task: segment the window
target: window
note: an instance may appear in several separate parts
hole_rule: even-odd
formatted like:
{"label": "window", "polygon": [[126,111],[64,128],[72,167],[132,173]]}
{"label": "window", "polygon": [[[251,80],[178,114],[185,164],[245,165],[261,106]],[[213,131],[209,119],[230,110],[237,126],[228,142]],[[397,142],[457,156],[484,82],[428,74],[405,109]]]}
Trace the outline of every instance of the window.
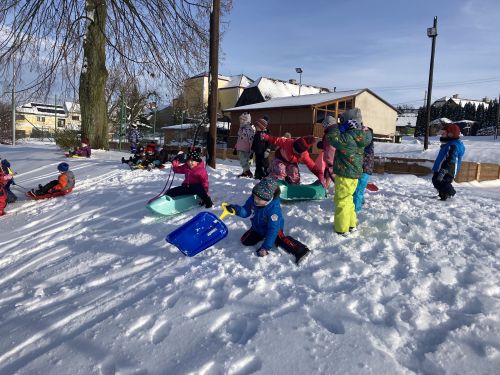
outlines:
{"label": "window", "polygon": [[20,114],[16,114],[16,120],[25,120],[25,116]]}
{"label": "window", "polygon": [[72,120],[77,121],[81,120],[80,119],[80,117],[76,115],[77,116],[72,116]]}
{"label": "window", "polygon": [[62,128],[66,127],[65,126],[65,120],[63,119],[58,119],[57,122],[57,127]]}
{"label": "window", "polygon": [[45,117],[37,116],[37,122],[45,122]]}

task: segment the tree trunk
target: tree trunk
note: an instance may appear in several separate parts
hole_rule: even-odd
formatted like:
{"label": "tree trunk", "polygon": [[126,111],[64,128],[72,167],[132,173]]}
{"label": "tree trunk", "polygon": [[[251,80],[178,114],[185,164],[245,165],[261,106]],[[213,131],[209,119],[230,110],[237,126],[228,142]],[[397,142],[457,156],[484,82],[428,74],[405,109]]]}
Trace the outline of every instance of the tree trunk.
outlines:
{"label": "tree trunk", "polygon": [[102,148],[106,149],[108,145],[108,129],[105,90],[108,73],[106,67],[106,56],[105,51],[106,39],[104,33],[107,15],[106,2],[103,0],[87,0],[86,5],[87,13],[93,20],[88,26],[83,45],[84,57],[84,65],[80,77],[79,95],[81,111],[82,137],[88,137],[93,148]]}

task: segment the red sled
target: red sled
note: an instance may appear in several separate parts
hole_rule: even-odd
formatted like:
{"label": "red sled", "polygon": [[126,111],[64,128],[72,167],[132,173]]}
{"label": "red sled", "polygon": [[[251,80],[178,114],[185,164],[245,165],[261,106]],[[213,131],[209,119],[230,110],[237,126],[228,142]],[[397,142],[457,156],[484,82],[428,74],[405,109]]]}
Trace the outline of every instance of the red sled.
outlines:
{"label": "red sled", "polygon": [[368,183],[366,188],[368,188],[366,189],[372,192],[375,192],[379,190],[378,186],[376,184],[372,183]]}
{"label": "red sled", "polygon": [[35,195],[31,192],[33,191],[28,191],[26,194],[27,197],[33,200],[47,199],[50,198],[63,196],[68,194],[71,193],[72,189],[68,190],[62,191],[59,191],[42,195]]}

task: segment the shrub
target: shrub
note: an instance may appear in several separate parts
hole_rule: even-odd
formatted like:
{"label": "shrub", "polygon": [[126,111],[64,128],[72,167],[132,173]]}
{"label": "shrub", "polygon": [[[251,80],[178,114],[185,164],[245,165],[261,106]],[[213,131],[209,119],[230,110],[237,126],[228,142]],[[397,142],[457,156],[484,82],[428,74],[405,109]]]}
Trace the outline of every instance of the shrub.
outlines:
{"label": "shrub", "polygon": [[54,133],[54,141],[61,149],[66,150],[72,150],[77,147],[79,147],[81,142],[79,132],[74,130],[65,129],[63,130],[59,130]]}

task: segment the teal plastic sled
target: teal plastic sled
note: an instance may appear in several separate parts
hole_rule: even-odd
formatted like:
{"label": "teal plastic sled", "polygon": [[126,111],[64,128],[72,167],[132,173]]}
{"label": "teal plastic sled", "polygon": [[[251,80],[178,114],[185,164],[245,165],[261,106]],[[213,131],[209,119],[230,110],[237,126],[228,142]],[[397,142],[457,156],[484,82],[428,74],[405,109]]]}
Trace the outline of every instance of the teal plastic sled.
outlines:
{"label": "teal plastic sled", "polygon": [[189,210],[195,207],[199,207],[199,203],[201,200],[195,195],[184,195],[175,197],[171,197],[167,195],[164,195],[156,199],[146,205],[147,208],[154,213],[162,215],[167,216],[175,215]]}
{"label": "teal plastic sled", "polygon": [[280,195],[280,199],[285,201],[302,200],[321,200],[327,198],[327,192],[324,187],[319,181],[309,184],[289,184],[284,181],[279,180],[278,185],[281,191]]}

